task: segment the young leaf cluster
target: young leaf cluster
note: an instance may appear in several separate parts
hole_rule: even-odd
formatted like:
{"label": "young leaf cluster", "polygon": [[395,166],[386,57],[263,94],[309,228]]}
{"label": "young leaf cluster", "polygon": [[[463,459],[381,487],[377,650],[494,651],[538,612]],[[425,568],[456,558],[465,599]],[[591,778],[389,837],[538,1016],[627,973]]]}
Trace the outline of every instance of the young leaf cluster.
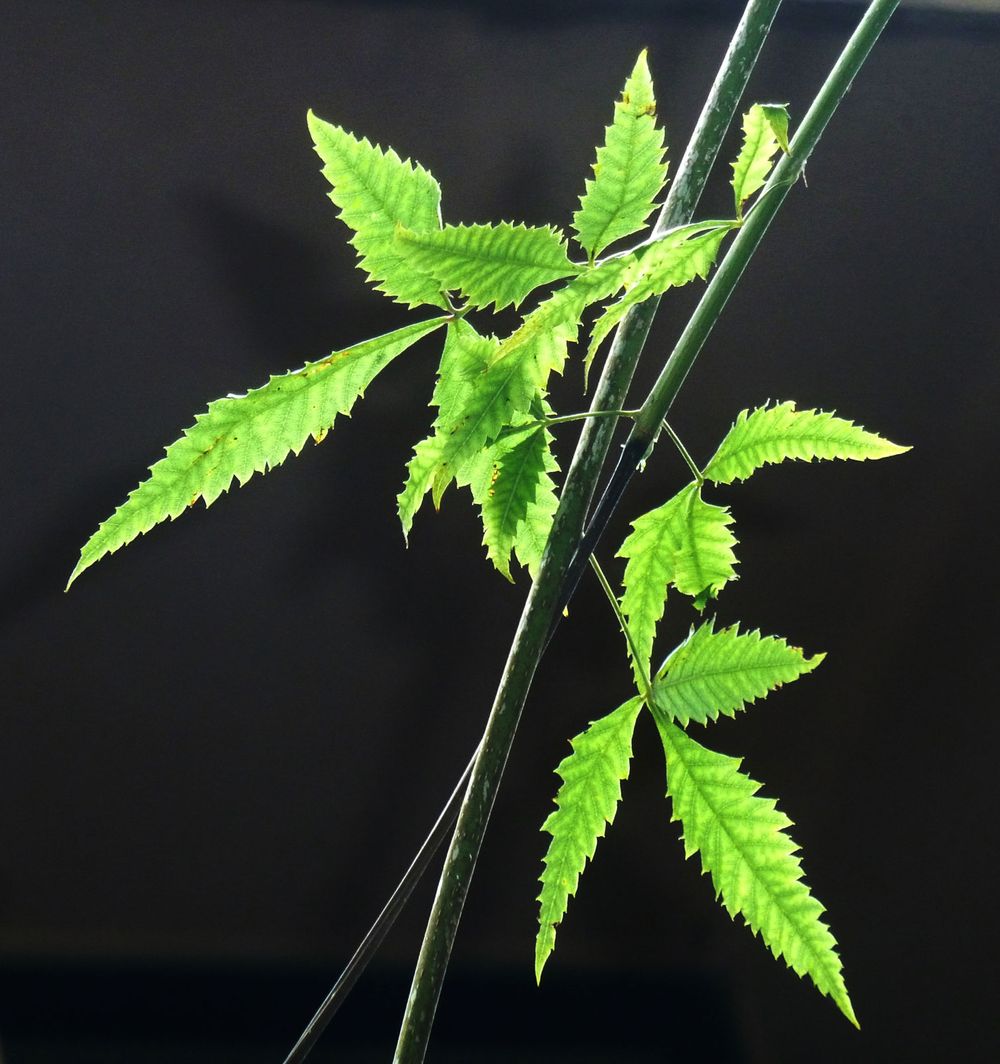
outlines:
{"label": "young leaf cluster", "polygon": [[[740,224],[738,219],[709,222],[654,236],[600,259],[606,248],[644,229],[666,181],[664,132],[657,124],[652,82],[643,52],[626,82],[571,224],[579,255],[574,261],[567,236],[555,225],[531,226],[509,221],[469,224],[443,221],[440,186],[425,167],[309,113],[308,125],[339,219],[348,227],[359,265],[377,291],[410,307],[429,307],[438,315],[336,352],[250,392],[214,402],[151,469],[151,473],[85,544],[71,581],[90,565],[163,521],[175,518],[201,497],[209,504],[222,492],[300,452],[307,439],[323,440],[338,413],[348,413],[377,374],[420,338],[438,330],[445,338],[430,404],[434,411],[428,436],[415,445],[396,506],[406,538],[427,494],[438,508],[450,484],[468,487],[481,517],[487,558],[510,580],[512,558],[534,575],[544,549],[558,500],[548,391],[552,373],[562,373],[590,308],[603,306],[590,337],[585,374],[603,337],[631,305],[654,294],[708,275],[726,233]],[[474,315],[526,304],[519,323],[505,335],[495,335]]]}

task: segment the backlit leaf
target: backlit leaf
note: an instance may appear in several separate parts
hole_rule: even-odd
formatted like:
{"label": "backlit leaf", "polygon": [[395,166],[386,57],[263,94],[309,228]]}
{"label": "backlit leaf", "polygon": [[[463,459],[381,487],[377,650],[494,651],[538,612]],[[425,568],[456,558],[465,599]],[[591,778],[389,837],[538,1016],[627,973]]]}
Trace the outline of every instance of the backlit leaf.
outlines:
{"label": "backlit leaf", "polygon": [[415,268],[398,246],[395,237],[398,224],[418,231],[440,228],[440,187],[434,178],[418,164],[402,160],[393,149],[385,150],[320,119],[309,111],[308,124],[317,151],[324,163],[323,174],[332,186],[329,196],[339,210],[339,218],[355,232],[350,241],[360,256],[360,266],[379,290],[408,305],[431,304],[446,308],[447,304],[436,281]]}
{"label": "backlit leaf", "polygon": [[644,249],[631,267],[625,279],[626,289],[620,300],[610,305],[597,320],[592,329],[587,356],[588,364],[607,335],[621,320],[630,308],[654,296],[661,295],[669,289],[706,277],[714,264],[724,237],[733,227],[732,223],[715,221],[690,225],[670,231]]}
{"label": "backlit leaf", "polygon": [[621,605],[641,659],[633,662],[637,681],[641,687],[643,674],[648,676],[653,643],[657,626],[664,613],[668,587],[673,584],[681,593],[694,597],[717,594],[723,585],[736,577],[734,547],[737,542],[729,527],[733,521],[727,509],[704,502],[697,484],[692,483],[664,504],[644,514],[631,524],[633,529],[617,554],[627,559]]}
{"label": "backlit leaf", "polygon": [[747,478],[759,468],[787,460],[844,459],[860,461],[878,459],[903,453],[908,450],[831,413],[814,410],[797,410],[793,402],[786,401],[773,406],[764,406],[741,412],[705,469],[703,476],[719,485]]}
{"label": "backlit leaf", "polygon": [[681,821],[686,857],[700,852],[703,871],[711,875],[716,893],[732,918],[739,912],[754,933],[759,933],[776,958],[783,959],[800,977],[808,975],[822,994],[829,995],[852,1024],[858,1024],[845,986],[835,940],[821,917],[825,909],[804,884],[796,845],[785,831],[792,822],[776,808],[776,801],[758,796],[759,783],[739,772],[740,760],[716,753],[698,744],[658,712],[654,712],[666,756],[667,790],[673,806],[672,819]]}
{"label": "backlit leaf", "polygon": [[[473,495],[480,506],[488,556],[499,571],[510,581],[510,554],[517,547],[521,564],[527,564],[526,559],[520,556],[522,549],[528,556],[531,568],[536,567],[535,544],[540,531],[536,524],[544,511],[544,502],[554,495],[554,487],[550,474],[558,468],[550,450],[552,435],[541,427],[523,435],[511,446],[495,456],[489,464],[485,483],[473,485]],[[522,529],[530,520],[533,526],[527,531],[527,541],[521,539]]]}
{"label": "backlit leaf", "polygon": [[445,226],[441,229],[418,231],[400,227],[397,231],[397,239],[409,263],[435,280],[442,289],[459,292],[471,306],[481,308],[493,303],[497,311],[511,304],[518,304],[536,287],[579,273],[580,268],[568,261],[565,238],[552,227],[535,227],[501,223],[496,225]]}
{"label": "backlit leaf", "polygon": [[86,544],[69,582],[104,555],[114,552],[165,519],[177,517],[201,498],[210,506],[235,480],[242,486],[255,473],[262,473],[282,463],[289,454],[298,454],[309,438],[323,439],[338,414],[347,414],[377,374],[420,338],[445,323],[444,318],[414,324],[332,354],[291,373],[271,377],[267,384],[240,396],[230,396],[211,403],[206,412],[197,416],[194,425],[166,449],[166,455],[150,469],[151,476],[130,493],[126,501],[102,524]]}
{"label": "backlit leaf", "polygon": [[653,681],[653,698],[656,706],[672,720],[682,725],[695,721],[703,724],[716,719],[720,713],[731,716],[783,684],[792,681],[816,668],[826,655],[819,654],[807,659],[801,650],[776,637],[762,637],[758,631],[740,634],[736,625],[715,632],[711,620],[692,631],[688,639],[671,653]]}
{"label": "backlit leaf", "polygon": [[642,51],[626,83],[621,100],[615,104],[613,124],[607,128],[604,145],[598,149],[593,178],[586,181],[580,208],[574,215],[573,224],[578,240],[592,259],[610,244],[643,228],[655,206],[655,201],[666,180],[664,137],[655,120],[656,106],[645,51]]}
{"label": "backlit leaf", "polygon": [[742,217],[743,204],[764,186],[771,169],[773,157],[780,147],[787,152],[788,112],[782,105],[766,105],[756,104],[742,117],[743,141],[739,155],[732,165],[733,175],[731,182],[734,192],[737,216]]}
{"label": "backlit leaf", "polygon": [[607,825],[613,821],[621,793],[621,782],[628,777],[634,725],[643,701],[633,698],[610,714],[590,724],[586,730],[571,741],[573,752],[562,761],[556,771],[563,780],[555,799],[557,809],[550,814],[541,828],[552,836],[544,861],[535,957],[536,980],[540,981],[543,968],[554,947],[557,929],[566,914],[569,897],[574,896],[587,861],[593,859],[598,839],[604,836]]}

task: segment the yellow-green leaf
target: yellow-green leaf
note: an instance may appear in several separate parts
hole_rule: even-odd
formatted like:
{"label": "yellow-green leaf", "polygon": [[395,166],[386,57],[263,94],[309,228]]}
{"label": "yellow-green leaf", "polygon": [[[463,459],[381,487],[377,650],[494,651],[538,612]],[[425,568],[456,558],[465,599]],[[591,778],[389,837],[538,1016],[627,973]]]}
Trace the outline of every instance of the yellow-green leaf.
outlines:
{"label": "yellow-green leaf", "polygon": [[858,1026],[842,975],[842,965],[832,933],[821,918],[824,908],[802,880],[802,868],[796,845],[786,832],[792,822],[776,808],[776,801],[758,796],[759,783],[739,772],[740,760],[716,753],[698,744],[659,712],[654,712],[666,756],[667,790],[673,806],[672,819],[681,821],[686,857],[700,853],[703,871],[710,874],[717,894],[731,917],[741,913],[753,933],[758,933],[777,959],[781,959],[801,977],[808,975],[822,994],[829,995],[851,1023]]}
{"label": "yellow-green leaf", "polygon": [[598,839],[604,836],[607,824],[612,823],[621,794],[621,782],[628,777],[635,721],[642,706],[641,698],[633,698],[613,712],[589,725],[586,730],[571,741],[573,752],[562,761],[556,771],[563,780],[555,799],[557,808],[547,818],[541,829],[552,836],[544,861],[541,883],[539,922],[535,954],[535,979],[540,981],[543,968],[554,947],[557,929],[566,914],[569,897],[574,896],[587,861],[593,859]]}

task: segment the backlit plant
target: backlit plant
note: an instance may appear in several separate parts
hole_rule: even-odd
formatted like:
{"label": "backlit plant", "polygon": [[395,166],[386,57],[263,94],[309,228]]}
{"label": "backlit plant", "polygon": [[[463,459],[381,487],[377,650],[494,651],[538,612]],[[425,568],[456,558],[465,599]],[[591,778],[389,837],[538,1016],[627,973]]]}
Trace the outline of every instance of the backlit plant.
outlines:
{"label": "backlit plant", "polygon": [[[678,180],[686,205],[669,200],[654,228],[648,226],[668,177],[665,144],[644,51],[628,77],[567,234],[555,226],[444,223],[439,185],[426,169],[309,113],[309,128],[335,203],[367,278],[379,292],[411,308],[431,308],[412,324],[344,348],[250,391],[211,402],[84,546],[71,578],[152,528],[280,464],[329,432],[339,414],[349,414],[374,378],[419,341],[436,333],[443,351],[430,400],[434,413],[427,436],[416,444],[396,503],[405,536],[428,493],[436,509],[451,485],[468,489],[481,517],[486,556],[509,581],[516,561],[536,582],[531,595],[545,599],[535,629],[524,621],[511,658],[531,639],[527,684],[583,564],[592,565],[624,635],[636,689],[623,704],[571,740],[572,751],[558,767],[557,806],[542,826],[549,837],[542,874],[534,973],[540,979],[580,877],[614,815],[630,765],[633,727],[643,709],[651,713],[664,747],[667,791],[687,856],[698,855],[719,899],[800,976],[806,976],[856,1024],[833,938],[803,877],[787,819],[734,759],[701,745],[702,731],[722,714],[730,716],[815,668],[824,659],[750,627],[717,627],[712,611],[718,594],[737,576],[735,522],[719,489],[784,460],[879,459],[906,450],[833,414],[779,402],[741,411],[705,465],[696,463],[664,416],[734,283],[854,74],[835,70],[796,137],[789,139],[789,114],[782,104],[754,104],[742,117],[742,146],[732,166],[732,217],[692,222],[689,215],[708,170],[685,157]],[[550,378],[571,366],[583,384],[606,339],[621,325],[615,344],[627,347],[629,322],[668,290],[709,277],[728,242],[732,248],[649,398],[636,410],[608,403],[614,349],[590,412],[558,415],[549,403]],[[582,523],[597,472],[590,478],[572,543],[560,542],[558,468],[551,450],[554,432],[577,421],[604,422],[604,453],[615,421],[633,422],[620,469],[584,538]],[[672,440],[690,469],[691,482],[635,521],[615,556],[625,560],[618,593],[593,554],[596,541],[635,467],[644,463],[661,434]],[[697,617],[688,637],[654,668],[654,646],[669,595],[692,605]],[[876,0],[851,43],[868,33],[852,62],[858,66],[896,4]],[[514,331],[493,336],[487,311],[527,307]],[[747,13],[763,18],[749,67],[778,4],[753,2]],[[426,1034],[408,1043],[405,1023],[397,1059],[422,1060]],[[478,766],[494,791],[506,752],[492,769]],[[479,844],[461,866],[465,894]],[[489,729],[478,759],[489,757]],[[422,976],[439,985],[442,972]]]}

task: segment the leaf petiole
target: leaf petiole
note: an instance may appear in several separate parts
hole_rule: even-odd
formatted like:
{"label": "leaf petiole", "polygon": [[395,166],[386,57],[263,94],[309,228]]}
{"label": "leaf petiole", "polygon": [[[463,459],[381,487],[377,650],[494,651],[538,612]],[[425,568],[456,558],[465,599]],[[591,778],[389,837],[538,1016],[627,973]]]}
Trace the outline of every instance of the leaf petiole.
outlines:
{"label": "leaf petiole", "polygon": [[671,427],[665,418],[662,422],[662,427],[677,449],[691,471],[698,486],[701,487],[704,483],[704,476],[679,437]]}
{"label": "leaf petiole", "polygon": [[627,642],[634,661],[640,672],[643,689],[641,693],[647,704],[652,707],[652,690],[649,676],[620,605],[596,557],[592,554],[589,559],[590,564],[595,573],[616,616],[619,624]]}
{"label": "leaf petiole", "polygon": [[522,433],[561,424],[596,418],[609,417],[634,419],[640,411],[636,410],[613,409],[581,412],[572,414],[547,417],[519,425],[508,427],[501,432],[497,439],[508,439],[512,436]]}

